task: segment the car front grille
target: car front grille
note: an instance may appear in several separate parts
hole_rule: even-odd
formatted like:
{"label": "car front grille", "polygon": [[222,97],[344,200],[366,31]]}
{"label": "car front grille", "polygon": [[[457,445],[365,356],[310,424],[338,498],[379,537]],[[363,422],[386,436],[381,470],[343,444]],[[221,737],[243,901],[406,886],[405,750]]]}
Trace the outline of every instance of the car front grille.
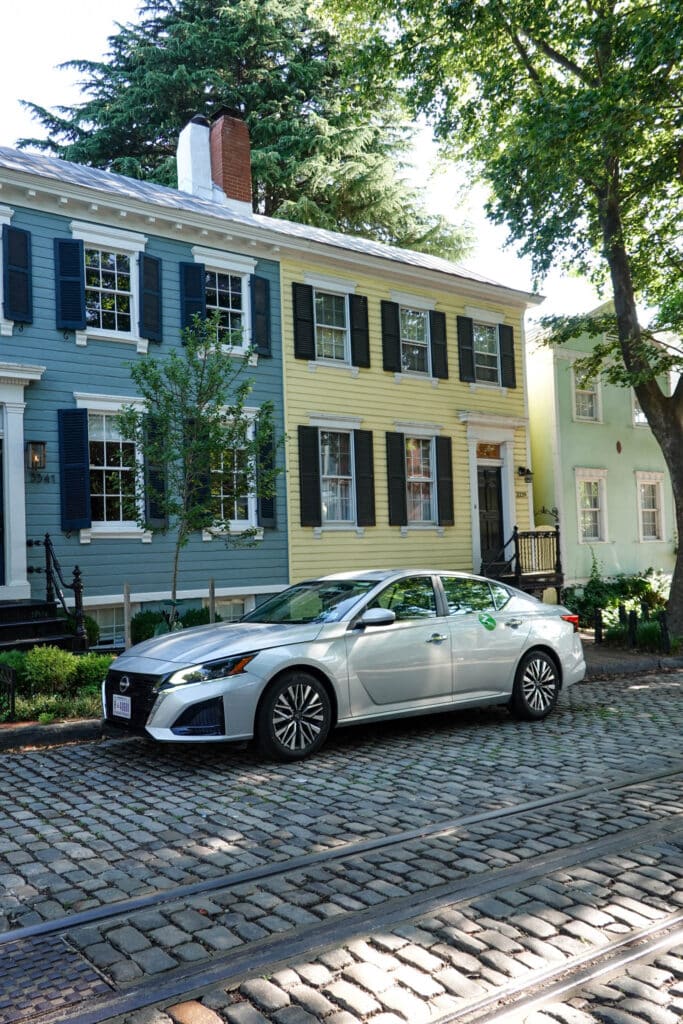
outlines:
{"label": "car front grille", "polygon": [[[142,731],[146,724],[157,696],[157,687],[161,681],[161,677],[110,669],[106,677],[104,690],[105,702],[105,717],[108,723]],[[113,696],[120,694],[130,698],[130,706],[131,714],[130,719],[113,714]],[[120,685],[124,678],[128,680],[128,685]]]}

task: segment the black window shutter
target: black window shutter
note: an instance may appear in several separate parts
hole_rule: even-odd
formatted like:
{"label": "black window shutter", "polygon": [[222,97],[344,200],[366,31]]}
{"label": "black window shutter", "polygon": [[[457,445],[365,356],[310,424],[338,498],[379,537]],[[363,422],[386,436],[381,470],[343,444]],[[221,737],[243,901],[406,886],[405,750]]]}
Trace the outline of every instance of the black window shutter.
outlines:
{"label": "black window shutter", "polygon": [[179,263],[180,275],[181,327],[185,329],[192,326],[194,316],[198,315],[202,318],[206,318],[205,275],[205,266],[200,263]]}
{"label": "black window shutter", "polygon": [[407,526],[407,512],[405,462],[405,445],[403,433],[387,432],[386,437],[388,489],[389,511],[389,524],[395,526]]}
{"label": "black window shutter", "polygon": [[[168,526],[168,519],[162,506],[166,496],[166,471],[164,465],[155,461],[145,460],[145,516],[146,522],[150,529],[165,530]],[[148,438],[156,444],[160,439],[160,423],[158,418],[153,415],[148,415],[145,426]]]}
{"label": "black window shutter", "polygon": [[59,330],[84,330],[86,326],[84,246],[82,240],[56,238],[54,242],[56,274],[56,325]]}
{"label": "black window shutter", "polygon": [[374,482],[373,436],[371,431],[363,430],[354,430],[354,450],[356,505],[356,520],[358,526],[376,526]]}
{"label": "black window shutter", "polygon": [[2,242],[3,250],[3,311],[6,319],[24,323],[32,323],[32,281],[31,236],[29,231],[3,224]]}
{"label": "black window shutter", "polygon": [[88,417],[87,409],[59,409],[58,417],[61,522],[62,528],[65,532],[91,527],[91,514],[89,470]]}
{"label": "black window shutter", "polygon": [[139,258],[140,306],[139,330],[140,336],[154,342],[162,342],[162,267],[160,258],[141,253]]}
{"label": "black window shutter", "polygon": [[503,387],[516,388],[515,358],[514,353],[514,336],[513,327],[502,324],[499,327],[499,333],[501,364],[501,383]]}
{"label": "black window shutter", "polygon": [[438,524],[442,526],[452,526],[454,521],[453,481],[452,464],[452,444],[450,436],[436,436],[437,499]]}
{"label": "black window shutter", "polygon": [[467,382],[475,382],[474,357],[473,326],[473,320],[467,317],[457,316],[457,323],[459,364],[459,374],[460,380]]}
{"label": "black window shutter", "polygon": [[387,371],[400,372],[402,367],[401,360],[400,329],[399,304],[382,299],[381,307],[382,342],[383,358],[383,369]]}
{"label": "black window shutter", "polygon": [[320,478],[319,441],[318,428],[299,425],[298,430],[299,456],[300,507],[300,520],[302,526],[320,526],[322,521]]}
{"label": "black window shutter", "polygon": [[[273,488],[269,496],[258,496],[257,503],[257,513],[258,525],[264,528],[274,529],[277,525],[276,518],[276,496]],[[265,438],[260,450],[257,463],[257,482],[260,473],[265,472],[270,477],[275,467],[275,449],[274,440],[272,433]],[[274,479],[271,484],[274,489],[275,483]]]}
{"label": "black window shutter", "polygon": [[429,314],[432,376],[441,379],[448,379],[448,366],[446,324],[446,318],[444,312],[431,310]]}
{"label": "black window shutter", "polygon": [[364,368],[370,368],[369,328],[368,323],[368,302],[367,297],[361,295],[349,294],[350,318],[351,352],[352,365]]}
{"label": "black window shutter", "polygon": [[294,341],[294,353],[296,358],[311,360],[315,360],[315,340],[313,298],[313,288],[307,285],[294,282],[293,287]]}
{"label": "black window shutter", "polygon": [[252,345],[259,356],[272,357],[270,322],[270,283],[268,279],[260,276],[252,275],[250,279],[251,293],[252,335]]}

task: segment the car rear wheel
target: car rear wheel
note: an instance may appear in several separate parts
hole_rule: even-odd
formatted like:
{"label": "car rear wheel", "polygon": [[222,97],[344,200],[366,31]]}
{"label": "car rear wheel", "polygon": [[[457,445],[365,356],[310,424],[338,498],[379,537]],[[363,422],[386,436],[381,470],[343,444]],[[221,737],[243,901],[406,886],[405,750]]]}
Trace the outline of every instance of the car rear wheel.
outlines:
{"label": "car rear wheel", "polygon": [[557,665],[549,654],[540,650],[532,650],[524,655],[517,669],[511,702],[511,709],[517,717],[528,720],[542,720],[554,709],[558,701],[560,686],[560,677]]}
{"label": "car rear wheel", "polygon": [[331,701],[323,684],[314,676],[302,671],[293,671],[284,675],[266,692],[257,716],[257,741],[262,751],[268,756],[284,761],[292,761],[304,758],[316,752],[323,744],[329,733],[332,720]]}

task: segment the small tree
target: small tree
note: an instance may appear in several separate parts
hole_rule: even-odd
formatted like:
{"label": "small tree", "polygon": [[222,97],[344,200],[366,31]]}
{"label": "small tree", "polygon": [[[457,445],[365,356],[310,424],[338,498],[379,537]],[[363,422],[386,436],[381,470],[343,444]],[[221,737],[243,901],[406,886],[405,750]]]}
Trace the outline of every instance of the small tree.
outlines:
{"label": "small tree", "polygon": [[258,500],[273,497],[277,472],[274,459],[275,443],[272,402],[263,403],[255,415],[245,406],[254,383],[245,376],[249,355],[235,355],[230,346],[216,341],[222,333],[219,313],[208,319],[195,316],[192,326],[183,331],[183,352],[172,351],[164,360],[149,358],[131,365],[131,376],[144,403],[124,407],[117,420],[123,438],[134,441],[139,457],[135,467],[138,523],[157,533],[176,532],[171,581],[171,613],[168,624],[174,624],[180,555],[194,531],[212,529],[228,544],[243,545],[252,542],[257,528],[251,527],[230,532],[231,521],[246,520],[249,496],[254,494]]}

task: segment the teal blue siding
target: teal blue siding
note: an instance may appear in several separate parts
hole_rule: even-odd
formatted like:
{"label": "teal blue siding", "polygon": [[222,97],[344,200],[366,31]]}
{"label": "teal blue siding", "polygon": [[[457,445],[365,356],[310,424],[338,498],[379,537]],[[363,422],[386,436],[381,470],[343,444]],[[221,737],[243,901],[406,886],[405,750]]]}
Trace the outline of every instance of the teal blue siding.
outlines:
{"label": "teal blue siding", "polygon": [[[14,206],[13,225],[32,232],[33,322],[1,339],[2,359],[16,363],[36,364],[47,367],[41,381],[25,387],[24,437],[47,442],[47,465],[41,483],[26,479],[27,537],[35,539],[49,532],[66,573],[77,563],[83,572],[86,598],[120,597],[125,582],[136,592],[165,592],[169,591],[174,536],[155,535],[149,544],[138,539],[93,539],[90,544],[81,544],[78,533],[63,534],[60,523],[59,461],[57,410],[75,407],[74,392],[135,397],[128,366],[144,358],[160,358],[180,346],[179,262],[192,260],[191,245],[207,243],[186,230],[186,243],[148,234],[145,252],[162,260],[163,343],[149,342],[149,356],[138,354],[133,344],[89,340],[86,347],[76,345],[74,333],[56,329],[54,238],[70,238],[70,218]],[[179,590],[206,592],[211,577],[218,588],[236,588],[248,595],[252,588],[281,587],[288,580],[285,474],[277,479],[277,529],[266,529],[263,540],[243,549],[229,548],[219,539],[204,543],[198,534],[181,553]],[[283,433],[280,285],[279,263],[260,259],[254,272],[270,280],[272,358],[262,358],[248,372],[255,385],[249,404],[256,406],[269,399],[274,404],[277,433]],[[30,575],[32,591],[37,598],[44,592],[44,576]],[[40,549],[29,549],[29,565],[40,565]],[[277,459],[284,466],[282,450]]]}

